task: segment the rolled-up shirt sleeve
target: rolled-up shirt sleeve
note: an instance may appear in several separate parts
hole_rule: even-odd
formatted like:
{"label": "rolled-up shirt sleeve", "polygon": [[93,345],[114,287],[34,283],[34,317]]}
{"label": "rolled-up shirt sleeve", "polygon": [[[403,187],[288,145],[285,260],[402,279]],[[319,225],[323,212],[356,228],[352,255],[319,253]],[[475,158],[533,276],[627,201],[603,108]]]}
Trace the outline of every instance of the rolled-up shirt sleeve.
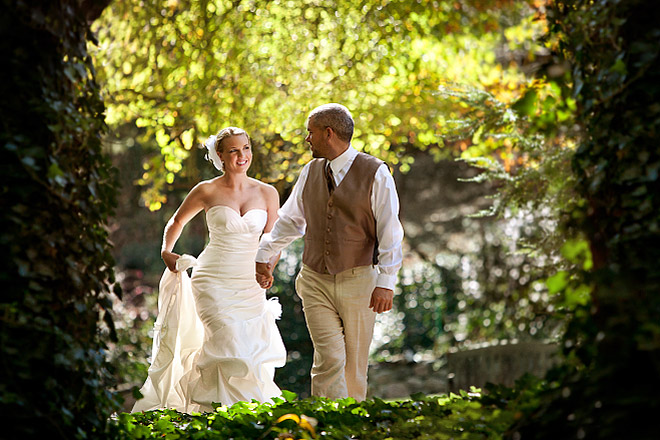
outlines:
{"label": "rolled-up shirt sleeve", "polygon": [[397,280],[397,275],[402,263],[403,255],[402,251],[403,229],[399,219],[399,200],[394,180],[387,167],[384,163],[376,172],[371,199],[372,210],[376,220],[376,232],[378,240],[378,265],[379,273],[376,286],[394,290]]}
{"label": "rolled-up shirt sleeve", "polygon": [[306,223],[302,198],[302,194],[307,178],[309,171],[309,163],[301,171],[300,175],[289,197],[285,203],[278,211],[278,219],[274,224],[272,230],[268,233],[264,234],[261,238],[255,261],[261,263],[267,263],[271,257],[281,251],[296,239],[304,235],[306,228]]}

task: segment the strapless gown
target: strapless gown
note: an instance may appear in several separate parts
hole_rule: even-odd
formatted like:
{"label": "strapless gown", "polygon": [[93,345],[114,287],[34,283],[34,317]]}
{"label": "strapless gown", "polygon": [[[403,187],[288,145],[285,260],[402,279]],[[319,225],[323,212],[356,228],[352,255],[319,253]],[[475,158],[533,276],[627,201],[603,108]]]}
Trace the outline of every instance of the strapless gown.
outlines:
{"label": "strapless gown", "polygon": [[[159,297],[159,312],[154,331],[154,344],[148,378],[141,390],[144,397],[136,402],[132,412],[162,408],[173,408],[183,412],[212,411],[212,403],[231,405],[239,401],[257,400],[263,402],[282,393],[273,380],[275,368],[283,366],[286,359],[286,351],[275,321],[281,315],[281,307],[275,298],[266,301],[265,291],[255,281],[255,258],[260,237],[267,220],[266,210],[252,209],[242,216],[233,209],[219,204],[209,209],[206,214],[209,231],[209,243],[197,259],[186,255],[178,259],[176,275],[166,269],[161,282]],[[193,266],[192,279],[188,278],[186,268]]]}

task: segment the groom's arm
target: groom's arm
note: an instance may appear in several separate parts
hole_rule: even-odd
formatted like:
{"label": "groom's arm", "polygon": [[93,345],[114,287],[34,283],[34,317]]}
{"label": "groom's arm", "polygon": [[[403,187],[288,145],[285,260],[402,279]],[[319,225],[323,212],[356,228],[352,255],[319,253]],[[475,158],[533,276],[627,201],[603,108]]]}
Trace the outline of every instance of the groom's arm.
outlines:
{"label": "groom's arm", "polygon": [[397,279],[397,275],[402,263],[402,249],[403,229],[399,219],[399,200],[394,180],[387,167],[383,164],[377,171],[374,182],[371,200],[371,205],[376,221],[376,232],[378,240],[378,265],[379,273],[374,291],[372,295],[370,307],[378,313],[392,309],[393,294]]}
{"label": "groom's arm", "polygon": [[[296,239],[304,235],[306,228],[306,223],[304,213],[304,208],[302,202],[302,194],[307,178],[309,171],[309,164],[303,168],[290,196],[278,212],[279,217],[270,232],[262,235],[255,260],[258,263],[262,263],[257,265],[257,272],[267,267],[272,258],[280,252]],[[270,265],[270,273],[272,273],[273,266]]]}

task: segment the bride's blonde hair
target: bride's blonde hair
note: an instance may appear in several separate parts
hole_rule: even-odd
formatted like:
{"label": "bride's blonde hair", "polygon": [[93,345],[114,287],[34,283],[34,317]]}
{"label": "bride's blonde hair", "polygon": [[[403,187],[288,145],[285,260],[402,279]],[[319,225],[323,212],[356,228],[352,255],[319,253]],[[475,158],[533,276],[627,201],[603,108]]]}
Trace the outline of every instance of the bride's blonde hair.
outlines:
{"label": "bride's blonde hair", "polygon": [[224,139],[234,136],[240,135],[244,135],[248,138],[248,143],[251,147],[251,141],[250,137],[247,132],[243,129],[236,127],[230,127],[232,126],[221,129],[216,136],[214,148],[215,148],[216,152],[221,153],[221,144]]}

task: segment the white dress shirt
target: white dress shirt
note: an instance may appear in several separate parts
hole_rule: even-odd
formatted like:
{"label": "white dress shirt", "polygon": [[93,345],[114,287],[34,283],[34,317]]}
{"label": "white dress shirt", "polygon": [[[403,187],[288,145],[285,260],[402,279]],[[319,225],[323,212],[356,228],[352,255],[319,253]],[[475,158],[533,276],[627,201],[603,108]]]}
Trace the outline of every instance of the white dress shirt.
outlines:
{"label": "white dress shirt", "polygon": [[[375,175],[371,197],[371,208],[376,221],[376,231],[378,242],[378,273],[377,286],[393,290],[396,284],[398,271],[402,263],[402,249],[403,229],[399,220],[399,201],[394,180],[387,167],[384,163],[378,169]],[[271,232],[262,236],[256,258],[256,262],[267,263],[271,257],[279,252],[296,239],[304,235],[306,230],[306,223],[302,198],[303,191],[309,172],[309,162],[302,170],[289,198],[278,212],[279,218],[275,223]],[[339,186],[341,182],[348,172],[358,152],[350,145],[345,152],[330,162],[335,182],[335,187]]]}

